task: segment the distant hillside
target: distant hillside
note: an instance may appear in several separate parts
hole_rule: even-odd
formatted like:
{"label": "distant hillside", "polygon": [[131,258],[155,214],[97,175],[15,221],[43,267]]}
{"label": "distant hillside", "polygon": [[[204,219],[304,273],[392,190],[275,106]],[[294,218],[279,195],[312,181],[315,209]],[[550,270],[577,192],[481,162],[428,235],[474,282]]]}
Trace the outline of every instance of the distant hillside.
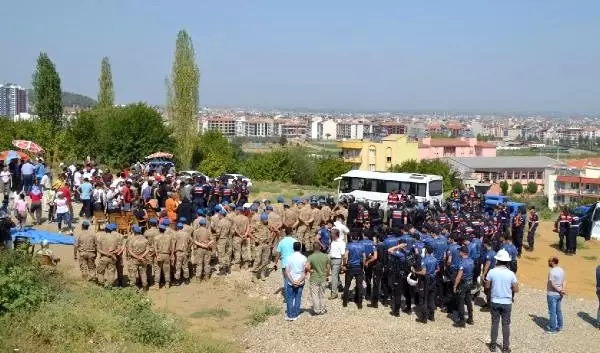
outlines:
{"label": "distant hillside", "polygon": [[[94,99],[80,94],[68,92],[62,92],[62,102],[64,107],[75,106],[84,107],[82,108],[93,107],[98,103]],[[28,88],[27,92],[28,98],[31,105],[34,105],[35,101],[33,95],[33,90]]]}

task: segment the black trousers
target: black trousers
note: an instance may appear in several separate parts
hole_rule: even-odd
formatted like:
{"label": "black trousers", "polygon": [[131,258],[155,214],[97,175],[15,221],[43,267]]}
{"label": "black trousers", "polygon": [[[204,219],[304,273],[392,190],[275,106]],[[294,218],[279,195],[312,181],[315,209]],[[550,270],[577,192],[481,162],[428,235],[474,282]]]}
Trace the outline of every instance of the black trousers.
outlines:
{"label": "black trousers", "polygon": [[576,241],[579,229],[578,227],[571,227],[569,230],[567,237],[567,252],[575,253],[576,251]]}
{"label": "black trousers", "polygon": [[569,228],[567,227],[563,227],[561,226],[559,230],[559,242],[558,247],[559,245],[559,250],[564,250],[565,242],[565,238],[567,238],[567,235],[569,231]]}
{"label": "black trousers", "polygon": [[482,265],[482,261],[481,258],[476,258],[478,259],[474,259],[474,268],[472,284],[474,286],[478,285],[477,280],[481,272]]}
{"label": "black trousers", "polygon": [[412,307],[413,298],[414,294],[414,287],[410,286],[407,281],[407,273],[403,273],[402,280],[402,289],[403,295],[405,299],[405,310],[410,310]]}
{"label": "black trousers", "polygon": [[365,283],[366,291],[366,297],[371,297],[372,292],[372,288],[374,269],[374,265],[370,265],[372,266],[365,267],[364,272]]}
{"label": "black trousers", "polygon": [[522,227],[517,227],[519,228],[513,228],[513,234],[512,239],[513,237],[513,242],[517,250],[518,255],[520,256],[522,252],[523,241],[524,231]]}
{"label": "black trousers", "polygon": [[441,308],[444,306],[445,302],[445,294],[443,278],[443,272],[439,271],[436,276],[435,279],[435,295],[436,305]]}
{"label": "black trousers", "polygon": [[473,320],[473,306],[471,290],[469,285],[463,281],[459,286],[456,295],[456,300],[458,308],[458,318],[459,322],[465,322],[465,304],[467,308],[468,319]]}
{"label": "black trousers", "polygon": [[436,296],[436,278],[432,277],[424,276],[419,279],[419,281],[423,281],[424,283],[421,288],[419,283],[417,293],[418,301],[417,314],[422,318],[426,318],[433,319],[436,306],[435,300]]}
{"label": "black trousers", "polygon": [[384,266],[383,265],[382,272],[381,289],[382,297],[382,302],[384,305],[391,299],[392,295],[392,285],[391,285],[393,278],[392,280],[391,274],[392,274],[390,269],[388,265]]}
{"label": "black trousers", "polygon": [[534,223],[531,227],[528,233],[527,239],[529,248],[531,250],[533,250],[534,246],[535,238],[535,233],[537,229],[538,225],[538,223]]}
{"label": "black trousers", "polygon": [[406,280],[402,273],[396,272],[390,280],[391,288],[392,292],[391,293],[391,310],[393,315],[398,315],[401,309],[402,295],[404,291],[403,287]]}
{"label": "black trousers", "polygon": [[363,296],[363,288],[364,272],[362,267],[350,267],[347,271],[345,277],[344,289],[343,294],[343,302],[346,303],[349,301],[349,290],[353,279],[355,279],[355,297],[354,299],[357,304],[362,304]]}
{"label": "black trousers", "polygon": [[371,305],[375,306],[378,305],[378,302],[380,298],[381,289],[382,285],[383,270],[381,266],[382,265],[375,264],[373,267],[373,275],[372,288],[370,300],[371,300]]}

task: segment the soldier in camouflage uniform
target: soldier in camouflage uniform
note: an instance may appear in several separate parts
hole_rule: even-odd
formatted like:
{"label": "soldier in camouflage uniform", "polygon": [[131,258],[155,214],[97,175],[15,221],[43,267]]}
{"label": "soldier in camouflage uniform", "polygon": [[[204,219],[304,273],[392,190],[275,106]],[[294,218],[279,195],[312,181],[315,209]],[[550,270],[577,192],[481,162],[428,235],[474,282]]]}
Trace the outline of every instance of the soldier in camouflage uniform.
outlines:
{"label": "soldier in camouflage uniform", "polygon": [[139,278],[143,289],[147,289],[148,285],[147,266],[148,263],[147,256],[150,250],[147,238],[143,236],[141,227],[136,225],[132,227],[134,237],[128,241],[128,248],[127,250],[129,255],[128,260],[128,266],[130,278],[130,286],[136,286],[136,282]]}
{"label": "soldier in camouflage uniform", "polygon": [[193,234],[193,243],[194,259],[196,267],[196,280],[200,281],[203,277],[205,280],[210,278],[211,269],[210,265],[211,253],[211,248],[214,243],[211,239],[211,235],[206,223],[206,219],[201,216],[198,222],[198,227]]}
{"label": "soldier in camouflage uniform", "polygon": [[252,235],[254,246],[254,265],[252,271],[254,275],[251,280],[254,282],[258,279],[266,280],[266,268],[269,262],[271,246],[269,242],[268,213],[262,213],[260,217],[260,223],[256,224],[253,224]]}
{"label": "soldier in camouflage uniform", "polygon": [[158,289],[160,282],[161,274],[163,274],[165,279],[166,285],[170,287],[171,281],[171,262],[173,258],[173,241],[169,231],[167,232],[167,227],[164,223],[159,226],[159,234],[154,239],[155,264],[154,275],[154,288]]}
{"label": "soldier in camouflage uniform", "polygon": [[177,223],[176,227],[177,231],[175,232],[174,241],[175,268],[174,277],[175,281],[179,284],[181,283],[181,276],[183,272],[183,281],[186,282],[189,280],[189,265],[190,249],[192,241],[191,235],[186,231],[184,229],[184,223]]}
{"label": "soldier in camouflage uniform", "polygon": [[96,236],[94,232],[89,229],[90,223],[86,219],[82,223],[82,231],[76,234],[74,246],[76,255],[75,259],[78,259],[81,272],[84,280],[96,280],[96,267],[95,262],[97,254],[96,251]]}

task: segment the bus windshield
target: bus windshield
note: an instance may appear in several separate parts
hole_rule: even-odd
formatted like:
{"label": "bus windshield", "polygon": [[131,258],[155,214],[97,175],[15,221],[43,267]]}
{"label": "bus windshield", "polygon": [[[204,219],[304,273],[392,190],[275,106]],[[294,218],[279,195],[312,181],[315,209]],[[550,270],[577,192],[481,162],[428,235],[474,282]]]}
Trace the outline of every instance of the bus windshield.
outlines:
{"label": "bus windshield", "polygon": [[394,190],[398,191],[403,190],[409,195],[423,197],[427,197],[427,186],[426,182],[420,183],[389,180],[369,179],[363,178],[343,177],[340,182],[340,193],[349,193],[355,190],[384,193],[389,193]]}

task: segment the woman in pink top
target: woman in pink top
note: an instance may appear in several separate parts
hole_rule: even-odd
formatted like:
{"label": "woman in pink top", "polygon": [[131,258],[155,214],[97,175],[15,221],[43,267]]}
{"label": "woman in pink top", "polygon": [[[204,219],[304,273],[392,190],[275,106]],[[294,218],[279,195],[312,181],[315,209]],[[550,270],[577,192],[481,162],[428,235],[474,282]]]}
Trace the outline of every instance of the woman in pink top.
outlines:
{"label": "woman in pink top", "polygon": [[19,198],[15,203],[15,215],[19,223],[19,230],[23,230],[26,223],[27,217],[27,204],[25,200],[25,195],[23,194],[19,194]]}
{"label": "woman in pink top", "polygon": [[42,223],[41,219],[42,213],[42,200],[43,194],[38,186],[34,185],[29,195],[31,202],[30,209],[29,207],[30,212],[34,218],[34,224],[38,224],[38,225]]}

